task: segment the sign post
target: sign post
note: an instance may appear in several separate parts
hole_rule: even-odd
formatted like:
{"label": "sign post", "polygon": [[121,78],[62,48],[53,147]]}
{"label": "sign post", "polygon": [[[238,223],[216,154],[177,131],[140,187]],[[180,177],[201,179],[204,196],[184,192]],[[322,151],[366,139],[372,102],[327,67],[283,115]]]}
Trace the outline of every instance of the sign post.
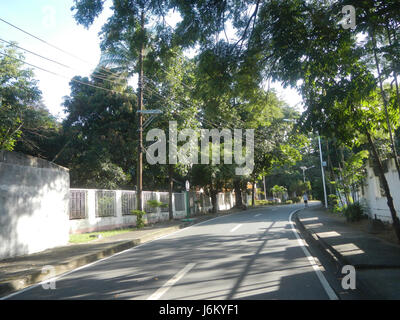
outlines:
{"label": "sign post", "polygon": [[185,185],[186,190],[185,193],[185,197],[186,209],[187,219],[190,215],[190,209],[189,196],[190,184],[188,180],[186,180]]}

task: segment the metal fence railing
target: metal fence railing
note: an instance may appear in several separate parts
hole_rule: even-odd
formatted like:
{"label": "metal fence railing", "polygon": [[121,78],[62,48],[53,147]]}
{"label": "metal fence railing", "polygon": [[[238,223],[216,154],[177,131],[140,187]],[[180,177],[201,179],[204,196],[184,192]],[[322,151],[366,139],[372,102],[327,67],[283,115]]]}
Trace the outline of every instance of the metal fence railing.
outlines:
{"label": "metal fence railing", "polygon": [[[136,191],[120,190],[107,190],[85,189],[70,189],[69,220],[81,220],[92,218],[113,217],[133,215],[131,211],[136,209],[137,205]],[[165,212],[169,212],[169,192],[163,192],[143,191],[142,197],[143,205],[143,210],[147,213],[151,213],[154,219],[159,219],[153,214],[162,213],[159,218],[165,218]],[[202,192],[189,192],[189,198],[188,198],[190,214],[206,213],[212,206],[211,197]],[[186,211],[186,201],[184,193],[173,193],[173,206],[174,213],[181,214]],[[217,195],[218,206],[219,210],[226,210],[230,208],[234,205],[235,199],[231,197],[230,193],[225,192]],[[157,200],[165,205],[155,208],[146,203],[150,200]],[[244,198],[243,201],[246,202],[246,195],[243,194]],[[130,221],[127,216],[124,221]]]}
{"label": "metal fence railing", "polygon": [[143,201],[143,210],[147,213],[153,213],[157,212],[157,208],[154,208],[150,206],[147,202],[147,201],[152,200],[157,200],[156,192],[147,191],[143,191],[142,193]]}
{"label": "metal fence railing", "polygon": [[[159,195],[160,196],[160,200],[158,200],[164,204],[170,205],[169,204],[169,193],[167,192],[160,192]],[[161,207],[161,212],[168,212],[169,210],[168,206],[165,206]]]}
{"label": "metal fence railing", "polygon": [[224,201],[225,205],[230,206],[231,204],[231,198],[230,193],[226,193],[228,192],[224,193]]}
{"label": "metal fence railing", "polygon": [[205,207],[209,207],[212,206],[211,199],[211,197],[206,195],[204,197],[204,205]]}
{"label": "metal fence railing", "polygon": [[184,194],[178,193],[174,193],[174,201],[175,211],[184,211],[185,209],[185,203]]}
{"label": "metal fence railing", "polygon": [[87,191],[83,190],[70,190],[69,217],[70,220],[75,219],[85,219],[87,216]]}
{"label": "metal fence railing", "polygon": [[116,196],[115,191],[111,191],[97,190],[95,194],[96,212],[96,217],[111,217],[116,216]]}
{"label": "metal fence railing", "polygon": [[122,214],[124,215],[128,215],[132,214],[131,210],[136,210],[137,206],[137,199],[136,192],[134,191],[122,191],[121,196],[121,200]]}

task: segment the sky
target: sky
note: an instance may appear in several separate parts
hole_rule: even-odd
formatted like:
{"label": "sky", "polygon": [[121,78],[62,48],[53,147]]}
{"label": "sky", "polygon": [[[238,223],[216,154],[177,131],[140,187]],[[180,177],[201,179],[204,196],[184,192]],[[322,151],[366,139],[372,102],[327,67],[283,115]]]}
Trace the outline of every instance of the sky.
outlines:
{"label": "sky", "polygon": [[[71,10],[74,0],[0,0],[0,18],[71,54],[64,53],[0,21],[0,39],[7,41],[15,41],[21,47],[68,66],[67,68],[35,56],[27,52],[24,52],[26,62],[58,74],[57,76],[31,66],[35,74],[35,78],[39,81],[38,86],[42,92],[43,102],[52,114],[60,120],[65,117],[62,105],[63,97],[70,94],[69,82],[71,78],[77,75],[89,77],[99,61],[100,55],[100,44],[99,33],[103,24],[112,13],[107,4],[103,12],[89,29],[79,25],[75,21]],[[279,83],[273,83],[270,88],[275,88],[279,96],[291,106],[300,106],[301,98],[295,90],[282,88]],[[178,17],[171,17],[171,24]],[[298,107],[299,111],[303,109]]]}

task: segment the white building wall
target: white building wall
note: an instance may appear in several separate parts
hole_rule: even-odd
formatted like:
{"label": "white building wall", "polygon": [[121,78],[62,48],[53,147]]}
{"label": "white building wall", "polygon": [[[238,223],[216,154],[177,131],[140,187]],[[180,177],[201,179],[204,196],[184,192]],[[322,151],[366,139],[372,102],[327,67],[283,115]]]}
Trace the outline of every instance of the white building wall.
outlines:
{"label": "white building wall", "polygon": [[[375,175],[373,170],[371,166],[367,165],[367,172],[368,172],[364,188],[364,192],[362,193],[360,201],[366,206],[368,213],[371,218],[376,218],[383,221],[388,222],[392,222],[390,211],[387,204],[387,199],[381,194],[380,187],[379,177]],[[395,208],[399,217],[400,217],[400,182],[398,174],[393,159],[388,164],[388,171],[385,175],[389,185],[393,199]]]}

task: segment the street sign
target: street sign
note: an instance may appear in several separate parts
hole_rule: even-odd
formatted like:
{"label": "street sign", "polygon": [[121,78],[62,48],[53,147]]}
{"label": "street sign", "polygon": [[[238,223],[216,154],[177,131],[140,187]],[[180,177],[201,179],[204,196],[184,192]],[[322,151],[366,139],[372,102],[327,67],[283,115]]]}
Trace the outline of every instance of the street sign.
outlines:
{"label": "street sign", "polygon": [[187,179],[185,183],[186,191],[189,191],[190,189],[190,184],[188,180]]}
{"label": "street sign", "polygon": [[153,109],[155,110],[137,110],[137,113],[148,114],[161,114],[162,112],[162,111],[158,109]]}

